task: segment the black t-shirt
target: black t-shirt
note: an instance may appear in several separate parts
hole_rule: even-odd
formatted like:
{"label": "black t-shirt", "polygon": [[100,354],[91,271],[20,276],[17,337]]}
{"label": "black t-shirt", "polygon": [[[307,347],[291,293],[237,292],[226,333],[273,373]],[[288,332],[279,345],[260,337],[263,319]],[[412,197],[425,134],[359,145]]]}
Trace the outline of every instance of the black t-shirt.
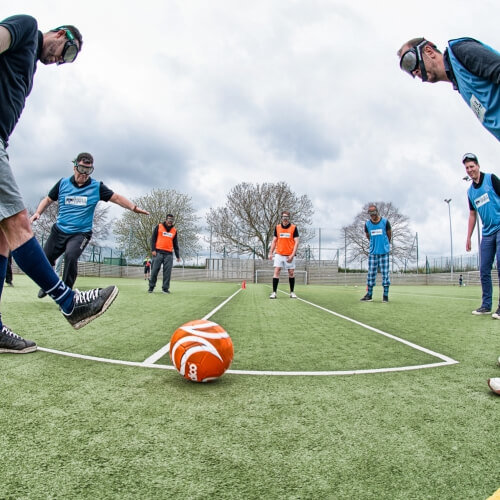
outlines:
{"label": "black t-shirt", "polygon": [[11,46],[0,55],[0,137],[6,145],[11,134],[20,117],[25,105],[25,100],[31,91],[33,83],[33,78],[42,44],[43,34],[39,32],[37,22],[33,17],[25,15],[17,15],[2,20],[0,25],[9,30],[11,37]]}

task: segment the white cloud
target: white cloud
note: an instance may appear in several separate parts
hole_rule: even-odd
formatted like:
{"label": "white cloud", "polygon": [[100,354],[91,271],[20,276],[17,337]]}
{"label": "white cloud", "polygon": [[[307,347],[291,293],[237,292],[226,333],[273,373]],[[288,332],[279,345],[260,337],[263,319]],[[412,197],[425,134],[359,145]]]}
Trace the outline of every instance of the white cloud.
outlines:
{"label": "white cloud", "polygon": [[477,152],[484,170],[495,172],[498,142],[484,130],[449,84],[424,85],[399,71],[396,50],[409,38],[424,35],[442,47],[450,37],[473,36],[500,49],[497,25],[500,9],[496,0],[482,0],[480,22],[471,23],[471,3],[464,0],[423,1],[415,3],[336,0],[256,0],[252,2],[175,0],[136,2],[112,0],[105,2],[93,0],[77,4],[57,1],[11,0],[3,3],[3,14],[28,13],[36,17],[43,32],[62,23],[73,23],[82,30],[84,47],[75,64],[57,68],[38,66],[34,89],[8,148],[12,164],[28,205],[34,205],[59,178],[70,173],[71,161],[79,151],[90,150],[96,158],[96,177],[126,196],[138,196],[158,187],[171,187],[190,195],[201,216],[211,207],[222,203],[228,191],[238,182],[274,182],[286,179],[299,194],[308,194],[316,209],[314,225],[341,247],[340,228],[349,223],[367,200],[391,201],[410,217],[424,254],[447,254],[449,250],[448,210],[443,198],[451,198],[455,254],[463,251],[467,220],[467,207],[461,155],[466,151]]}

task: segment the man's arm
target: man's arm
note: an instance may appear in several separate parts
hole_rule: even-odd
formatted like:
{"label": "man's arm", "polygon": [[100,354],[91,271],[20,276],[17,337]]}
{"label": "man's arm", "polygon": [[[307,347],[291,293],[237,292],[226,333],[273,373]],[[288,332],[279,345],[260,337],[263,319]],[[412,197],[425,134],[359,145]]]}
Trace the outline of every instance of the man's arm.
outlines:
{"label": "man's arm", "polygon": [[41,214],[45,211],[48,206],[53,203],[54,200],[47,196],[47,197],[43,198],[40,203],[35,213],[31,216],[30,221],[32,223],[40,218]]}
{"label": "man's arm", "polygon": [[0,26],[0,53],[4,52],[10,47],[11,43],[11,35],[8,29],[3,26]]}
{"label": "man's arm", "polygon": [[157,256],[156,255],[156,242],[158,234],[158,225],[156,225],[153,231],[153,233],[151,239],[151,252],[153,257]]}
{"label": "man's arm", "polygon": [[466,244],[466,251],[469,252],[471,251],[471,237],[473,233],[476,222],[477,216],[476,211],[472,210],[470,210],[468,221],[468,226]]}
{"label": "man's arm", "polygon": [[113,193],[113,194],[109,200],[110,201],[122,207],[132,211],[140,214],[149,215],[149,212],[138,207],[132,202],[125,197],[117,193]]}
{"label": "man's arm", "polygon": [[176,233],[173,240],[173,246],[175,255],[178,262],[180,261],[180,256],[178,242],[177,235],[177,231]]}
{"label": "man's arm", "polygon": [[269,258],[271,261],[275,250],[277,239],[276,235],[275,237],[274,235],[272,242],[269,254]]}
{"label": "man's arm", "polygon": [[494,52],[475,40],[464,40],[453,45],[452,51],[465,68],[472,72],[472,73],[496,84],[500,84],[500,55]]}

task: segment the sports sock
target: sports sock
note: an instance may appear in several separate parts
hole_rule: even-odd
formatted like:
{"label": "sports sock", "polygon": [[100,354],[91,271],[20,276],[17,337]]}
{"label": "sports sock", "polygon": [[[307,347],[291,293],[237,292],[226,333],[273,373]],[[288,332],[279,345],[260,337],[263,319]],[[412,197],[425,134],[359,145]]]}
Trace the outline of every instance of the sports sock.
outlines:
{"label": "sports sock", "polygon": [[[0,255],[0,299],[2,294],[7,268],[7,257]],[[0,329],[2,328],[1,313],[0,314]]]}
{"label": "sports sock", "polygon": [[389,286],[384,286],[383,296],[384,294],[384,296],[388,296],[389,292]]}
{"label": "sports sock", "polygon": [[280,278],[274,278],[273,276],[273,292],[276,292],[278,287],[279,279]]}
{"label": "sports sock", "polygon": [[294,290],[295,281],[295,277],[289,277],[289,280],[290,292],[293,292]]}
{"label": "sports sock", "polygon": [[13,257],[21,270],[28,276],[43,290],[47,292],[56,303],[58,303],[62,310],[67,314],[71,313],[73,309],[73,301],[74,293],[57,275],[51,266],[38,242],[34,236],[32,238],[12,252]]}

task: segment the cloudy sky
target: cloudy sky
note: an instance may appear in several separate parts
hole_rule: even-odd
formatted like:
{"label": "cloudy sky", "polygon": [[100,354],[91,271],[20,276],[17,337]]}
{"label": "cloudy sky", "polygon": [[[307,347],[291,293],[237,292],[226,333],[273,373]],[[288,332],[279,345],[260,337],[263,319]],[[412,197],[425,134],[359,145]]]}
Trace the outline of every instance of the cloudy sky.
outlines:
{"label": "cloudy sky", "polygon": [[[375,200],[391,201],[411,219],[411,228],[418,233],[420,256],[449,255],[450,247],[448,208],[443,199],[451,198],[454,255],[464,254],[468,211],[461,159],[464,152],[476,152],[483,171],[499,173],[500,143],[483,128],[450,83],[423,84],[400,71],[396,51],[407,39],[423,35],[443,49],[448,39],[472,36],[500,50],[499,0],[424,0],[417,2],[358,0],[173,0],[133,2],[129,0],[88,0],[84,2],[24,0],[3,0],[1,18],[22,12],[36,17],[43,32],[64,23],[77,25],[85,38],[83,50],[74,65],[38,67],[34,88],[10,141],[11,162],[27,204],[34,207],[60,177],[71,174],[71,161],[80,150],[94,153],[96,170],[94,176],[130,199],[158,188],[172,188],[190,195],[202,221],[208,208],[222,205],[228,191],[238,182],[288,182],[296,193],[309,195],[315,209],[314,226],[322,229],[323,246],[342,247],[341,227],[351,222],[364,203]],[[118,206],[111,214],[120,216]]]}

